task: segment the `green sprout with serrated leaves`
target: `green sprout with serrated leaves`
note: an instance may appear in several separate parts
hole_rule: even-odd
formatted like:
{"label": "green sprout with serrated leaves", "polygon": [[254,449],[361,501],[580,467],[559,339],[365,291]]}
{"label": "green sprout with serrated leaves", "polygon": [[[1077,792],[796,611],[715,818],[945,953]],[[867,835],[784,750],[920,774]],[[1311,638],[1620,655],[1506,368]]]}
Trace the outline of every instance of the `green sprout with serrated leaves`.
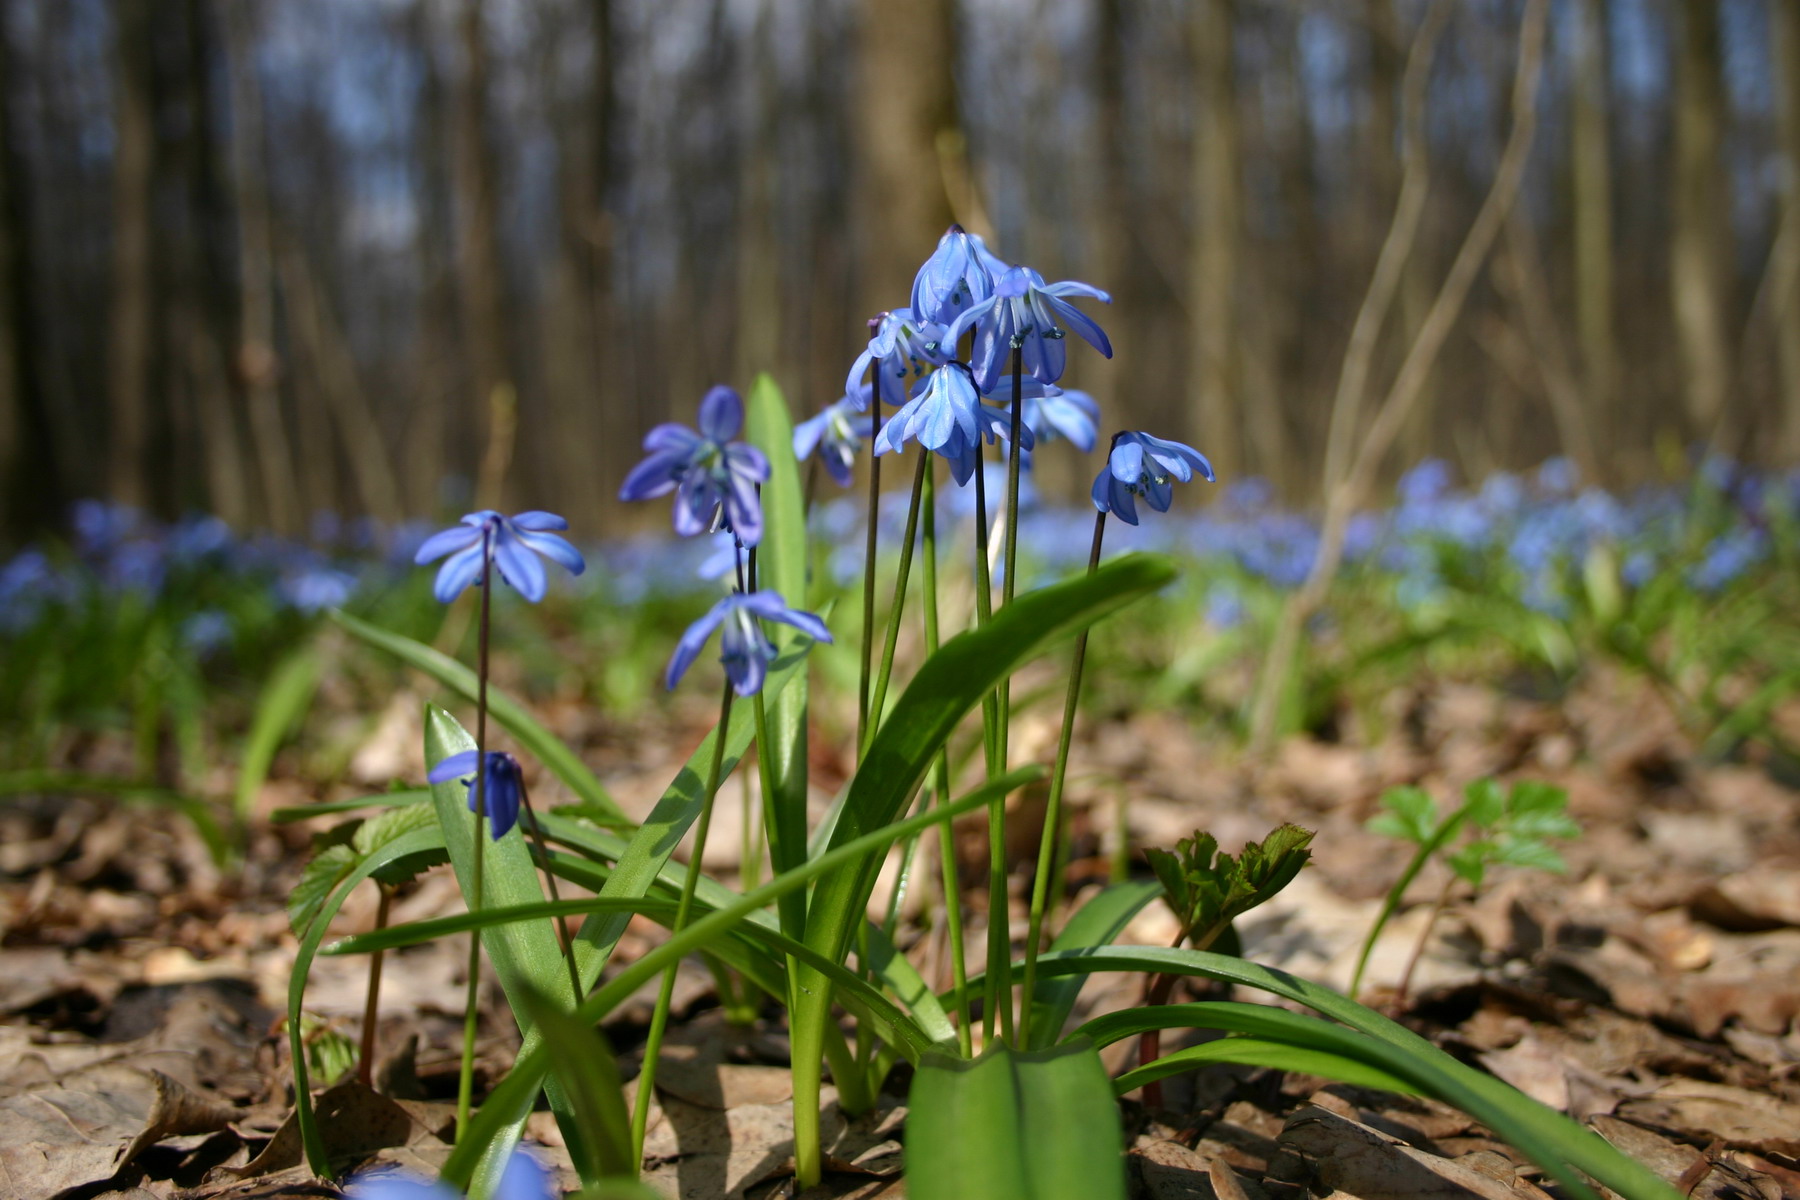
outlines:
{"label": "green sprout with serrated leaves", "polygon": [[[1380,802],[1385,811],[1368,822],[1367,829],[1417,846],[1414,856],[1388,893],[1360,951],[1348,994],[1357,995],[1375,943],[1414,879],[1432,857],[1440,854],[1452,872],[1397,987],[1397,1002],[1404,999],[1412,971],[1455,882],[1460,879],[1479,892],[1490,866],[1509,865],[1563,874],[1568,867],[1550,841],[1578,838],[1582,829],[1567,813],[1567,790],[1541,781],[1520,780],[1505,789],[1491,778],[1482,778],[1465,787],[1463,805],[1443,816],[1434,798],[1423,789],[1408,785],[1387,790]],[[1476,835],[1455,849],[1448,849],[1465,829]]]}
{"label": "green sprout with serrated leaves", "polygon": [[[1309,860],[1313,831],[1285,822],[1259,842],[1246,843],[1237,857],[1220,851],[1215,836],[1200,831],[1178,842],[1174,852],[1150,848],[1145,854],[1163,889],[1163,896],[1181,926],[1173,945],[1191,943],[1194,950],[1207,950],[1232,931],[1232,921],[1271,899],[1290,883]],[[1145,1005],[1165,1004],[1177,976],[1159,973],[1147,982],[1144,998]],[[1160,1030],[1151,1029],[1140,1036],[1140,1061],[1146,1065],[1157,1060],[1160,1052]],[[1152,1082],[1145,1085],[1146,1104],[1161,1106],[1160,1083]],[[1226,947],[1229,954],[1237,951],[1235,944]]]}

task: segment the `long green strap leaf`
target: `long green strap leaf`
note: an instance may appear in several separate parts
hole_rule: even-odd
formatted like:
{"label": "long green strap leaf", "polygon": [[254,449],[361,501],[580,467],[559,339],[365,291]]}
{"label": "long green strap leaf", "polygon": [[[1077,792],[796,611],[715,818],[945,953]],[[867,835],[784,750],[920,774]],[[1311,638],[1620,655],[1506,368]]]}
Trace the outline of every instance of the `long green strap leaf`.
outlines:
{"label": "long green strap leaf", "polygon": [[[1154,881],[1128,881],[1106,887],[1071,916],[1049,948],[1052,953],[1090,949],[1111,944],[1138,913],[1161,893],[1161,885]],[[1059,1040],[1086,980],[1084,976],[1073,974],[1037,981],[1032,995],[1028,1046],[1049,1046]]]}
{"label": "long green strap leaf", "polygon": [[[801,479],[793,449],[793,426],[786,400],[772,377],[759,373],[750,391],[747,408],[747,437],[768,457],[771,475],[760,491],[765,530],[758,551],[758,587],[778,591],[792,607],[805,608],[807,588],[807,535]],[[778,694],[765,693],[766,738],[757,751],[765,764],[770,790],[764,798],[771,861],[777,874],[805,860],[807,839],[807,681],[804,675]],[[782,921],[785,931],[798,938],[805,925],[806,893],[796,891],[783,899]],[[771,625],[771,634],[778,649],[784,649],[805,636],[786,625]]]}
{"label": "long green strap leaf", "polygon": [[234,796],[234,813],[240,825],[250,817],[258,793],[266,780],[280,746],[297,726],[312,700],[323,664],[317,644],[307,644],[280,661],[259,695],[251,727],[245,743]]}
{"label": "long green strap leaf", "polygon": [[[488,693],[488,713],[530,753],[586,803],[610,814],[622,827],[632,824],[596,777],[567,745],[536,720],[522,705],[490,686]],[[352,635],[391,654],[474,703],[478,700],[478,682],[475,671],[429,646],[361,620],[335,608],[327,616]]]}
{"label": "long green strap leaf", "polygon": [[1121,1128],[1109,1078],[1091,1044],[1076,1038],[1047,1051],[1021,1052],[1001,1044],[974,1060],[933,1054],[916,1071],[910,1095],[906,1148],[906,1194],[919,1200],[958,1200],[973,1196],[1006,1200],[1123,1200],[1126,1190]]}
{"label": "long green strap leaf", "polygon": [[1114,1092],[1121,1096],[1141,1086],[1213,1064],[1225,1063],[1310,1074],[1362,1087],[1376,1088],[1403,1094],[1415,1094],[1419,1091],[1408,1082],[1359,1060],[1318,1049],[1244,1035],[1223,1038],[1180,1050],[1124,1074],[1114,1081]]}
{"label": "long green strap leaf", "polygon": [[1183,949],[1113,946],[1085,952],[1048,955],[1039,958],[1040,975],[1121,971],[1198,975],[1255,988],[1293,1000],[1404,1052],[1408,1078],[1423,1092],[1473,1115],[1560,1181],[1573,1193],[1592,1200],[1595,1193],[1582,1177],[1582,1172],[1631,1200],[1676,1200],[1677,1194],[1663,1180],[1590,1131],[1494,1078],[1464,1065],[1412,1031],[1330,989],[1292,975],[1226,955]]}

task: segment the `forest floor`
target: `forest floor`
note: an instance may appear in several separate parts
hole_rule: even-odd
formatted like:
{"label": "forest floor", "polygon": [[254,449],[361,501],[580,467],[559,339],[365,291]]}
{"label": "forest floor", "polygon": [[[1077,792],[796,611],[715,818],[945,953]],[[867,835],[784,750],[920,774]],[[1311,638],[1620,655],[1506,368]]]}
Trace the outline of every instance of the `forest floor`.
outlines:
{"label": "forest floor", "polygon": [[[1602,673],[1551,699],[1468,682],[1430,681],[1390,696],[1381,732],[1345,727],[1340,740],[1292,739],[1266,764],[1252,766],[1168,713],[1090,729],[1075,749],[1071,904],[1105,883],[1119,793],[1132,846],[1166,846],[1200,828],[1231,849],[1287,819],[1317,830],[1314,862],[1283,894],[1239,923],[1246,957],[1340,988],[1405,852],[1364,828],[1386,787],[1418,782],[1444,801],[1479,777],[1543,779],[1566,787],[1584,836],[1564,847],[1568,874],[1502,870],[1474,897],[1428,867],[1376,949],[1363,995],[1449,1050],[1589,1125],[1694,1197],[1800,1197],[1800,797],[1787,763],[1703,760],[1652,690]],[[183,817],[167,810],[61,797],[0,808],[0,1194],[17,1200],[336,1196],[304,1168],[291,1122],[291,1076],[281,1022],[296,950],[284,907],[319,823],[255,825],[242,867],[221,870]],[[1533,1197],[1558,1188],[1468,1118],[1439,1105],[1281,1072],[1222,1067],[1167,1082],[1160,1110],[1125,1102],[1132,1185],[1139,1196],[1266,1200],[1312,1195]],[[684,969],[647,1149],[658,1192],[695,1197],[787,1195],[792,1189],[785,1032],[774,1009],[750,1028],[725,1025],[708,973]],[[446,1154],[456,1080],[465,942],[459,938],[390,955],[381,1000],[375,1092],[346,1082],[322,1102],[328,1140],[347,1163],[399,1163],[430,1171]],[[629,811],[643,812],[702,732],[692,728],[578,728],[567,713],[561,723]],[[875,1113],[827,1121],[832,1176],[818,1195],[898,1197],[903,1101],[886,1095]],[[360,1029],[366,960],[326,958],[310,974],[305,1009],[352,1039]],[[417,697],[404,698],[351,765],[351,776],[418,778]],[[509,1064],[518,1039],[496,988],[488,989],[477,1083],[490,1084]],[[395,923],[459,910],[454,884],[442,869],[409,886],[393,904]],[[643,993],[605,1026],[631,1078],[653,997]],[[736,782],[725,789],[706,864],[728,878],[737,855]],[[1141,979],[1100,975],[1082,993],[1084,1014],[1137,1004]],[[265,787],[262,810],[365,790],[278,778]],[[1174,919],[1157,903],[1137,918],[1124,941],[1168,945]],[[528,1131],[574,1187],[554,1122],[541,1112]],[[1039,800],[1025,796],[1013,819],[1022,883]],[[1018,757],[1044,756],[1053,733],[1046,718],[1015,736]],[[374,921],[374,892],[347,903],[337,928],[359,932]],[[916,934],[913,954],[929,978],[945,970],[937,936]],[[1440,899],[1444,902],[1403,999],[1394,987]],[[965,881],[978,878],[983,833],[963,827]],[[819,752],[814,782],[832,788],[847,765]],[[638,954],[661,933],[634,922],[620,953]],[[1128,1065],[1136,1045],[1109,1047],[1109,1067]],[[107,746],[85,751],[102,770]]]}

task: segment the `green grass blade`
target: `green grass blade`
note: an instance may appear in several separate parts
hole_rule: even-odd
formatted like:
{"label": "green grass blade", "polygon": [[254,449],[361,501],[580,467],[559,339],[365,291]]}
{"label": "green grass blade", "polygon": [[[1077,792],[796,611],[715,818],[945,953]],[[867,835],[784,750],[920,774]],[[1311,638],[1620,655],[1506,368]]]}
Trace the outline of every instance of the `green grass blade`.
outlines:
{"label": "green grass blade", "polygon": [[[853,861],[876,847],[987,804],[995,793],[1003,795],[1044,777],[1041,767],[1023,767],[989,782],[949,804],[876,831],[789,871],[727,906],[700,918],[628,966],[582,1004],[578,1018],[596,1023],[617,1004],[682,956],[709,944],[789,890],[805,886],[820,875]],[[515,1121],[522,1121],[548,1070],[549,1051],[541,1042],[523,1048],[510,1073],[500,1082],[471,1123],[469,1133],[446,1160],[441,1176],[449,1184],[464,1187],[478,1165],[479,1147]]]}
{"label": "green grass blade", "polygon": [[906,1193],[921,1200],[958,1200],[970,1196],[1049,1200],[1123,1200],[1126,1190],[1121,1131],[1111,1083],[1095,1051],[1086,1041],[1072,1040],[1047,1051],[1023,1052],[999,1045],[974,1061],[934,1055],[917,1070],[910,1095],[906,1151]]}
{"label": "green grass blade", "polygon": [[1421,1091],[1474,1116],[1578,1195],[1593,1200],[1595,1193],[1582,1177],[1582,1172],[1631,1200],[1676,1200],[1677,1195],[1664,1181],[1590,1131],[1533,1100],[1503,1082],[1464,1065],[1412,1031],[1330,989],[1292,975],[1226,955],[1182,949],[1113,946],[1085,952],[1048,955],[1039,958],[1040,975],[1116,970],[1203,976],[1263,990],[1297,1002],[1403,1052],[1406,1070],[1393,1072],[1411,1081]]}
{"label": "green grass blade", "polygon": [[[792,421],[785,397],[767,373],[757,376],[747,401],[747,437],[768,457],[771,475],[761,492],[765,531],[758,549],[758,587],[778,590],[792,607],[805,608],[807,591],[807,536],[801,478],[793,449]],[[759,747],[770,787],[765,799],[770,859],[777,874],[805,860],[807,837],[807,680],[804,673],[779,694],[765,694],[767,742]],[[787,932],[798,937],[804,929],[806,893],[796,891],[782,900],[782,923]],[[777,648],[783,650],[805,636],[785,625],[771,625],[771,636]]]}
{"label": "green grass blade", "polygon": [[1121,1075],[1113,1084],[1115,1093],[1121,1095],[1139,1087],[1212,1064],[1227,1063],[1311,1074],[1358,1086],[1376,1088],[1403,1094],[1414,1094],[1418,1090],[1404,1080],[1361,1061],[1326,1051],[1243,1035],[1226,1037],[1178,1051]]}
{"label": "green grass blade", "polygon": [[297,726],[312,701],[323,665],[317,645],[307,644],[281,661],[260,693],[251,727],[246,738],[235,791],[234,812],[240,825],[247,821],[279,748]]}
{"label": "green grass blade", "polygon": [[[1052,953],[1090,949],[1107,945],[1117,938],[1132,918],[1160,894],[1160,885],[1154,881],[1129,881],[1107,887],[1072,915],[1049,948]],[[1058,1042],[1085,981],[1084,975],[1072,974],[1050,979],[1039,979],[1032,998],[1028,1045],[1045,1046]]]}
{"label": "green grass blade", "polygon": [[[567,745],[536,720],[522,705],[491,686],[488,692],[489,715],[518,740],[519,744],[571,789],[584,802],[611,814],[622,827],[632,824],[596,777]],[[332,620],[354,636],[389,653],[475,704],[479,685],[473,670],[429,646],[386,630],[335,609],[327,613]]]}

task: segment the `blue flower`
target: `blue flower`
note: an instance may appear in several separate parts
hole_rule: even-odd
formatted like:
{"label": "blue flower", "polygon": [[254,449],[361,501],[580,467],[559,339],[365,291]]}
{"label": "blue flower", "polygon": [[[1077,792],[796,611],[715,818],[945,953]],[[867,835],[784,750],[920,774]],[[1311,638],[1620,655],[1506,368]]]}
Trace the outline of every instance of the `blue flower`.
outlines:
{"label": "blue flower", "polygon": [[[1024,395],[1022,421],[1040,443],[1050,443],[1060,436],[1067,439],[1084,452],[1091,452],[1097,441],[1098,404],[1085,391],[1066,391],[1054,385],[1043,385],[1041,396]],[[1007,393],[1003,386],[1001,394]]]}
{"label": "blue flower", "polygon": [[929,368],[941,365],[950,357],[942,346],[953,346],[955,342],[946,340],[941,325],[918,320],[911,309],[899,308],[880,314],[869,323],[874,333],[867,347],[854,362],[846,379],[845,394],[851,396],[860,395],[858,388],[872,362],[880,360],[877,375],[881,400],[898,406],[906,401],[909,388],[908,379],[923,377]]}
{"label": "blue flower", "polygon": [[[506,752],[488,751],[487,755],[485,806],[491,822],[491,836],[497,840],[510,831],[517,821],[524,790],[520,763]],[[461,779],[468,790],[468,806],[474,812],[476,798],[473,783],[477,759],[476,751],[471,749],[454,754],[438,763],[427,775],[428,783],[439,784]]]}
{"label": "blue flower", "polygon": [[907,401],[876,435],[874,450],[877,455],[901,449],[906,441],[915,439],[928,450],[941,451],[958,431],[970,444],[981,432],[981,401],[968,368],[960,363],[950,363],[932,373],[914,398]]}
{"label": "blue flower", "polygon": [[1402,505],[1417,505],[1428,504],[1441,499],[1450,491],[1452,480],[1451,466],[1440,458],[1425,458],[1400,478],[1397,489]]}
{"label": "blue flower", "polygon": [[1190,481],[1196,473],[1209,482],[1215,481],[1215,474],[1208,460],[1198,451],[1182,443],[1161,439],[1142,432],[1124,432],[1115,436],[1107,465],[1099,473],[1091,490],[1093,502],[1100,511],[1111,513],[1128,524],[1137,525],[1136,497],[1142,496],[1154,511],[1167,512],[1172,501],[1172,481]]}
{"label": "blue flower", "polygon": [[715,529],[715,519],[722,514],[725,528],[731,529],[745,546],[755,546],[761,538],[762,519],[758,486],[769,478],[769,463],[755,446],[733,441],[743,425],[744,405],[737,391],[721,385],[713,387],[701,401],[697,431],[677,423],[666,423],[651,430],[642,443],[649,456],[630,472],[620,491],[620,499],[630,501],[652,498],[677,491],[672,523],[681,536],[692,536]]}
{"label": "blue flower", "polygon": [[712,535],[713,549],[695,570],[700,579],[717,580],[733,574],[740,563],[742,550],[734,534],[729,531],[720,531]]}
{"label": "blue flower", "polygon": [[761,689],[769,664],[777,654],[761,627],[759,619],[773,620],[797,628],[815,641],[829,644],[833,641],[823,622],[814,614],[789,609],[780,594],[770,589],[751,593],[735,592],[722,599],[687,629],[677,646],[666,671],[666,686],[673,690],[713,632],[722,626],[720,659],[738,695],[753,695]]}
{"label": "blue flower", "polygon": [[916,275],[911,296],[911,311],[924,320],[945,326],[974,304],[987,299],[994,291],[994,278],[1008,270],[1007,265],[989,251],[980,236],[965,232],[960,225],[952,224],[940,240],[936,249]]}
{"label": "blue flower", "polygon": [[815,416],[795,426],[793,444],[796,458],[803,461],[809,458],[816,449],[822,450],[821,458],[829,474],[841,486],[850,486],[856,456],[869,433],[872,422],[870,418],[855,416],[867,411],[872,387],[865,383],[828,406]]}
{"label": "blue flower", "polygon": [[428,537],[413,556],[416,564],[422,565],[449,554],[435,580],[434,593],[439,602],[449,603],[467,587],[480,581],[483,573],[485,544],[487,560],[494,563],[505,580],[532,603],[543,599],[547,584],[546,573],[535,555],[543,555],[579,576],[585,568],[584,558],[571,544],[551,531],[568,529],[566,519],[544,511],[528,511],[509,518],[490,509],[464,515],[460,525]]}
{"label": "blue flower", "polygon": [[975,334],[971,359],[975,377],[984,392],[991,392],[1008,368],[1011,349],[1022,347],[1024,370],[1044,383],[1056,383],[1062,376],[1066,363],[1065,334],[1059,319],[1106,357],[1112,357],[1111,345],[1101,327],[1062,297],[1085,296],[1111,303],[1107,293],[1084,283],[1069,281],[1046,285],[1042,276],[1030,268],[1012,267],[996,279],[994,295],[976,303],[959,315],[943,335],[944,345],[954,347],[961,335],[973,327]]}
{"label": "blue flower", "polygon": [[[461,1200],[460,1192],[440,1181],[428,1181],[395,1170],[379,1170],[358,1174],[348,1181],[345,1191],[349,1200]],[[493,1200],[555,1200],[559,1194],[551,1174],[535,1157],[520,1150],[514,1150],[493,1193]]]}

